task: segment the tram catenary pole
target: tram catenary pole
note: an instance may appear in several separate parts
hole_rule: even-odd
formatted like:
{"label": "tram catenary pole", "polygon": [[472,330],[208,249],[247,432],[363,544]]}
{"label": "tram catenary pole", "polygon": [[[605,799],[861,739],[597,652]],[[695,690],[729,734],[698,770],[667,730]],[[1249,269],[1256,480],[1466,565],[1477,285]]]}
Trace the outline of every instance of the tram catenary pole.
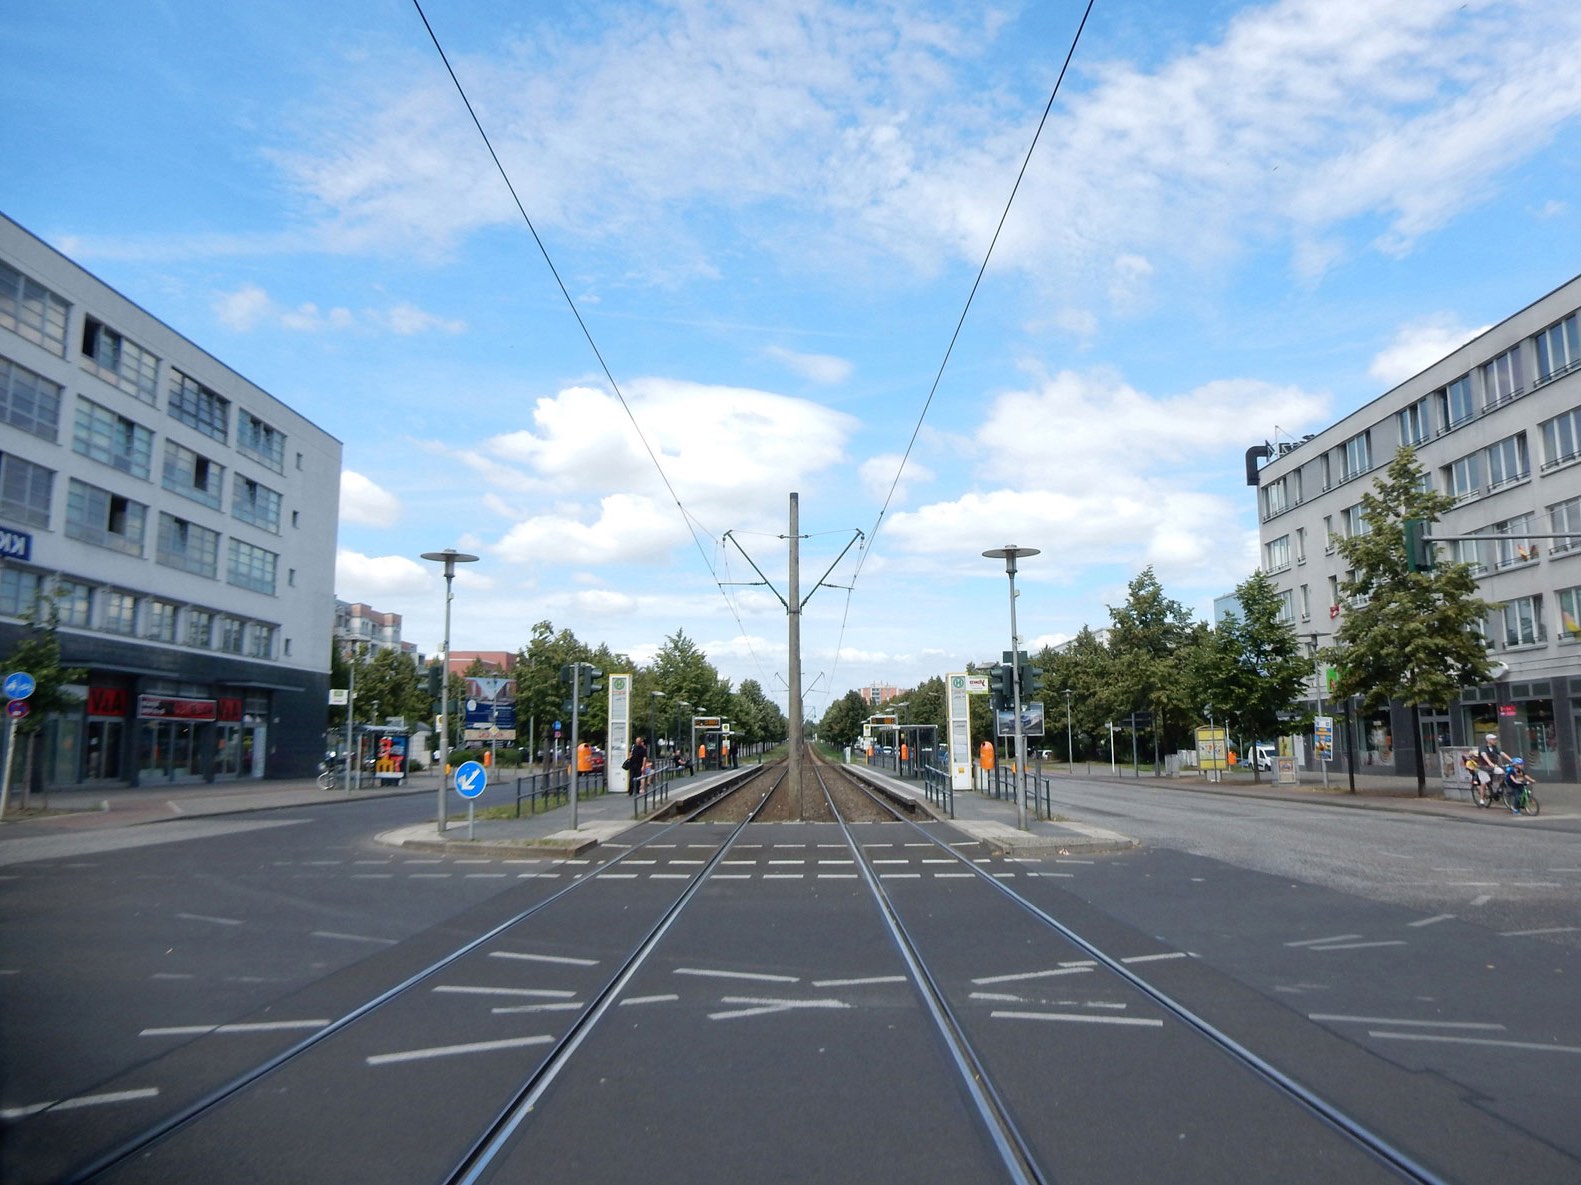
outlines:
{"label": "tram catenary pole", "polygon": [[1004,560],[1009,581],[1015,756],[1016,766],[1015,777],[1018,829],[1026,830],[1025,755],[1025,738],[1021,713],[1019,666],[1019,639],[1017,630],[1015,577],[1018,557],[1040,554],[1040,549],[1009,546],[987,550],[981,554],[986,558],[1000,558]]}
{"label": "tram catenary pole", "polygon": [[443,835],[446,829],[447,788],[445,774],[449,756],[449,711],[448,682],[450,675],[451,604],[453,597],[453,580],[456,563],[475,562],[480,558],[448,547],[445,551],[421,553],[421,559],[444,563],[445,598],[442,669],[441,674],[441,698],[439,764],[440,775],[438,780],[436,816],[438,834]]}
{"label": "tram catenary pole", "polygon": [[803,741],[803,724],[801,692],[800,615],[801,604],[799,590],[799,494],[792,491],[789,496],[789,537],[787,613],[788,617],[788,688],[789,744],[788,782],[791,807],[791,821],[802,820],[801,797],[801,748]]}

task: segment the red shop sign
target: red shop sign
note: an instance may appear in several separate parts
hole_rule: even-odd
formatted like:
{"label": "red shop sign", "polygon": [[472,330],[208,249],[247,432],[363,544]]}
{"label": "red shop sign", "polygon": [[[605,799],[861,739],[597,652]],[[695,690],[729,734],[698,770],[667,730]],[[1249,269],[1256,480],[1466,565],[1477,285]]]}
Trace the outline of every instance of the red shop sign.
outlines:
{"label": "red shop sign", "polygon": [[218,720],[228,722],[240,722],[242,718],[243,701],[237,697],[220,697],[217,702]]}
{"label": "red shop sign", "polygon": [[138,702],[138,719],[171,719],[209,721],[216,719],[216,702],[210,699],[189,699],[147,695],[140,695]]}
{"label": "red shop sign", "polygon": [[1506,718],[1514,718],[1517,714],[1517,705],[1513,704],[1500,704],[1498,707],[1498,716]]}
{"label": "red shop sign", "polygon": [[89,687],[87,697],[87,716],[92,717],[124,717],[127,713],[129,705],[129,693],[126,688],[108,687]]}

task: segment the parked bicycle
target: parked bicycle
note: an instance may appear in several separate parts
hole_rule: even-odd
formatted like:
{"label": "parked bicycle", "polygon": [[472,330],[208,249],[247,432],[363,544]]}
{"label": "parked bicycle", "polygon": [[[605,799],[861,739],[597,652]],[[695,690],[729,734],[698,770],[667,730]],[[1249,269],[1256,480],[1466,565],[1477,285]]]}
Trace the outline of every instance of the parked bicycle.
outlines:
{"label": "parked bicycle", "polygon": [[338,788],[340,767],[338,762],[327,760],[321,762],[321,771],[317,778],[317,784],[321,790],[334,790]]}

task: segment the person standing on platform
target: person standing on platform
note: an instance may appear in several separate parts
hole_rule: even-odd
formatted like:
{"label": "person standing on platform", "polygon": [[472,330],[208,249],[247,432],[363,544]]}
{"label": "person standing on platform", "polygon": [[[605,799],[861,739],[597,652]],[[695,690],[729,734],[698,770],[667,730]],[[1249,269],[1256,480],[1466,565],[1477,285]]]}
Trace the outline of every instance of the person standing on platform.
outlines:
{"label": "person standing on platform", "polygon": [[638,794],[642,777],[647,763],[648,753],[643,737],[638,735],[633,744],[625,764],[628,774],[628,795]]}

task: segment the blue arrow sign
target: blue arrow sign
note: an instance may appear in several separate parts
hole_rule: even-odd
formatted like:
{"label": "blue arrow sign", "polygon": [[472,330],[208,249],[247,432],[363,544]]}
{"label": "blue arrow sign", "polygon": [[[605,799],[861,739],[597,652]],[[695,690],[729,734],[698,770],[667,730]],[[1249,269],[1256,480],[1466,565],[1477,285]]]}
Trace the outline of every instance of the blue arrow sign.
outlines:
{"label": "blue arrow sign", "polygon": [[6,674],[3,685],[3,690],[6,697],[13,700],[25,699],[31,696],[36,688],[36,681],[31,675],[20,671]]}
{"label": "blue arrow sign", "polygon": [[457,792],[463,797],[469,799],[476,798],[482,794],[487,784],[487,770],[477,761],[468,760],[459,766],[454,775],[454,785]]}

